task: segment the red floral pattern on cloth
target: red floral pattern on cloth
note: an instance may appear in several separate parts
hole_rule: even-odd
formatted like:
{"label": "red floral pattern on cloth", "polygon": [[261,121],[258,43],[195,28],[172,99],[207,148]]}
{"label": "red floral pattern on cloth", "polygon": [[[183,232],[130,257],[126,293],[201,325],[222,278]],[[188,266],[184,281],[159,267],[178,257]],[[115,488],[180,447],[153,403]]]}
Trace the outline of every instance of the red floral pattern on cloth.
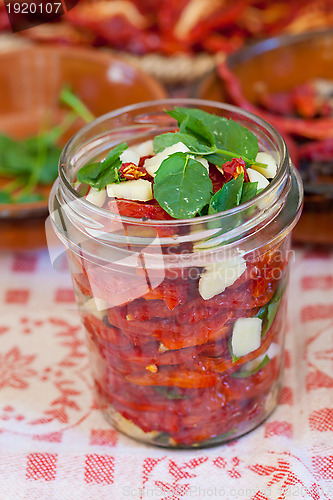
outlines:
{"label": "red floral pattern on cloth", "polygon": [[285,381],[280,396],[278,407],[268,420],[248,435],[222,446],[200,450],[169,451],[143,445],[121,435],[107,424],[94,402],[87,351],[75,303],[68,271],[58,272],[52,270],[47,251],[30,253],[1,253],[0,259],[0,498],[20,500],[103,500],[142,500],[149,498],[161,500],[217,499],[234,500],[287,500],[292,499],[333,500],[333,254],[298,251],[292,265],[285,361]]}

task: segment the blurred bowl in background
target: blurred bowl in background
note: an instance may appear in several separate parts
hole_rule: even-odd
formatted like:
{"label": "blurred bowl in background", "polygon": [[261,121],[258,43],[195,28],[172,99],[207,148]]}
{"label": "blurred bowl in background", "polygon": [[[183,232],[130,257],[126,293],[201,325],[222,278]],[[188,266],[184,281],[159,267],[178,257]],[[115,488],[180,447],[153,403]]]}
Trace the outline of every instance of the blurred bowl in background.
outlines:
{"label": "blurred bowl in background", "polygon": [[[38,133],[45,117],[50,121],[50,125],[60,123],[68,111],[59,102],[60,91],[66,85],[72,90],[96,117],[117,108],[143,101],[165,98],[166,92],[162,85],[153,78],[134,66],[112,55],[97,50],[56,46],[27,46],[0,53],[0,133],[19,139],[28,137]],[[0,204],[0,249],[27,249],[42,247],[46,244],[44,227],[50,186],[43,186],[40,190],[45,196],[45,200],[27,203]],[[74,132],[85,123],[78,119],[74,125],[62,138],[62,146]]]}
{"label": "blurred bowl in background", "polygon": [[[309,242],[319,244],[333,244],[332,222],[333,216],[333,29],[296,35],[285,35],[267,39],[248,46],[231,55],[218,66],[217,71],[206,76],[200,83],[195,92],[196,96],[201,98],[232,103],[261,116],[277,128],[286,141],[292,160],[300,170],[304,183],[305,197],[303,214],[293,234],[294,240],[298,242]],[[294,110],[292,114],[284,113],[284,108],[290,108],[296,98],[301,102],[305,115],[300,114]],[[310,107],[323,101],[325,96],[326,115],[312,114]],[[320,87],[325,95],[311,95],[311,86]],[[304,158],[306,152],[312,151],[308,159]]]}

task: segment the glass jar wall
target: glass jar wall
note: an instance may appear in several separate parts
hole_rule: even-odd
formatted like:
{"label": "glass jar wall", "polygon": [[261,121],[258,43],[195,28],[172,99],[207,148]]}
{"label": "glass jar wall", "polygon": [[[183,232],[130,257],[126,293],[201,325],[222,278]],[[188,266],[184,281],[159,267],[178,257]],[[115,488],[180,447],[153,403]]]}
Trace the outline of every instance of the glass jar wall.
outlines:
{"label": "glass jar wall", "polygon": [[[170,99],[135,105],[105,115],[83,129],[72,138],[63,151],[59,179],[55,184],[50,199],[51,218],[56,232],[65,245],[82,322],[85,327],[97,400],[107,420],[119,430],[136,439],[165,447],[195,447],[221,443],[246,433],[261,423],[276,407],[283,370],[283,350],[286,319],[288,268],[290,257],[290,233],[300,214],[302,203],[302,190],[299,177],[291,165],[283,140],[271,126],[255,116],[234,107],[207,101]],[[120,142],[136,144],[175,128],[175,121],[163,112],[176,106],[194,107],[235,120],[248,128],[257,136],[260,150],[272,153],[278,162],[278,172],[267,188],[245,204],[218,214],[184,220],[157,221],[122,216],[88,203],[75,185],[77,170],[88,162],[105,157],[110,148]],[[239,349],[239,337],[243,343],[243,351]]]}

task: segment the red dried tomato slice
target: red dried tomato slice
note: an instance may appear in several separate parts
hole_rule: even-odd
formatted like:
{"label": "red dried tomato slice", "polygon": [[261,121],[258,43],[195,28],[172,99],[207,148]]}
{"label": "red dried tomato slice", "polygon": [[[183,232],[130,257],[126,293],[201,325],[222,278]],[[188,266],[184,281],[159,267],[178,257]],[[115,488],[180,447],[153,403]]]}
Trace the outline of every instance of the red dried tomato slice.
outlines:
{"label": "red dried tomato slice", "polygon": [[[121,199],[113,200],[108,202],[108,209],[112,212],[117,213],[121,216],[125,216],[135,218],[146,220],[172,220],[171,216],[160,207],[154,199],[149,203],[145,203],[136,201]],[[155,232],[161,237],[173,236],[177,230],[177,228],[165,227],[148,224],[147,229],[151,228]],[[143,232],[146,228],[143,227]]]}
{"label": "red dried tomato slice", "polygon": [[121,345],[121,349],[115,346],[110,339],[109,343],[104,342],[102,346],[103,352],[107,352],[106,356],[111,362],[111,366],[115,366],[114,357],[118,358],[129,363],[134,363],[145,367],[149,366],[174,365],[190,361],[195,356],[199,354],[203,346],[198,346],[175,350],[170,350],[159,352],[160,342],[149,342],[141,346],[133,346],[125,337],[127,344]]}
{"label": "red dried tomato slice", "polygon": [[150,288],[150,282],[144,274],[139,274],[136,268],[128,268],[128,272],[123,272],[120,266],[115,263],[103,265],[98,265],[89,261],[87,264],[87,272],[89,277],[89,281],[92,292],[92,296],[105,300],[110,307],[115,306],[129,302],[145,294]]}
{"label": "red dried tomato slice", "polygon": [[93,339],[99,338],[110,343],[115,346],[122,347],[128,347],[129,345],[128,339],[122,335],[121,331],[112,326],[107,325],[101,320],[92,314],[90,313],[83,313],[81,319],[82,322],[87,331],[90,333]]}
{"label": "red dried tomato slice", "polygon": [[132,343],[136,344],[137,339],[144,339],[146,343],[150,336],[161,341],[166,348],[172,350],[187,347],[202,345],[209,341],[218,339],[227,335],[229,328],[222,325],[231,320],[233,314],[227,309],[221,309],[211,318],[207,320],[203,320],[196,324],[192,325],[177,324],[177,321],[163,320],[153,320],[145,322],[144,329],[142,322],[132,321],[125,321],[121,318],[116,318],[110,309],[109,314],[109,319],[110,323],[120,328]]}
{"label": "red dried tomato slice", "polygon": [[330,161],[333,155],[333,137],[328,138],[321,141],[316,141],[308,142],[299,146],[299,150],[298,148],[300,158],[308,160],[321,162]]}
{"label": "red dried tomato slice", "polygon": [[197,42],[203,40],[211,33],[215,30],[226,29],[228,26],[232,27],[235,20],[240,17],[248,2],[248,0],[228,0],[223,2],[221,6],[216,8],[206,19],[199,18],[197,23],[189,33],[188,38],[193,42]]}
{"label": "red dried tomato slice", "polygon": [[119,173],[122,178],[128,180],[133,180],[141,178],[143,179],[147,179],[148,177],[148,173],[144,167],[133,163],[122,163],[122,164],[119,170]]}
{"label": "red dried tomato slice", "polygon": [[244,175],[244,180],[245,182],[249,182],[249,178],[247,173],[246,170],[246,165],[243,159],[239,158],[233,158],[232,160],[225,163],[220,167],[223,171],[222,177],[223,176],[224,183],[228,182],[232,179],[238,177],[242,172]]}
{"label": "red dried tomato slice", "polygon": [[85,274],[81,273],[76,273],[71,275],[74,283],[76,284],[83,295],[91,297],[93,295],[89,281]]}
{"label": "red dried tomato slice", "polygon": [[172,310],[180,304],[185,304],[189,298],[190,286],[190,282],[181,282],[178,280],[164,280],[160,285],[154,288],[142,297],[148,301],[151,300],[159,299],[164,301],[168,309]]}
{"label": "red dried tomato slice", "polygon": [[266,112],[248,101],[244,96],[240,81],[232,72],[225,63],[221,63],[218,67],[218,74],[225,83],[226,89],[233,102],[245,110],[255,113],[274,125],[282,134],[290,134],[311,139],[323,140],[329,137],[333,137],[333,117],[326,117],[314,119],[307,119],[291,117],[279,116],[272,113]]}
{"label": "red dried tomato slice", "polygon": [[217,169],[215,165],[211,164],[210,163],[209,170],[209,176],[212,182],[213,186],[213,193],[215,193],[220,189],[222,188],[225,181],[224,180],[222,173]]}
{"label": "red dried tomato slice", "polygon": [[[281,317],[285,314],[284,305],[281,301],[279,312],[278,312],[271,327],[262,340],[260,347],[256,350],[251,352],[235,361],[232,361],[231,355],[227,356],[227,352],[221,359],[215,358],[209,358],[204,356],[198,355],[209,371],[213,371],[214,369],[220,373],[228,372],[230,370],[235,371],[239,367],[245,363],[253,360],[265,353],[275,337],[279,335],[280,329]],[[243,315],[240,317],[244,317]]]}
{"label": "red dried tomato slice", "polygon": [[125,378],[131,382],[139,385],[148,386],[176,386],[182,388],[202,388],[213,387],[218,381],[218,377],[216,373],[208,372],[202,372],[186,369],[180,367],[174,368],[164,367],[160,367],[156,373],[143,373],[140,375],[129,375]]}
{"label": "red dried tomato slice", "polygon": [[116,200],[111,200],[108,204],[108,209],[112,212],[119,213],[119,215],[124,216],[136,218],[142,218],[156,220],[168,220],[172,219],[170,215],[166,212],[157,204],[150,204],[136,201],[121,199]]}

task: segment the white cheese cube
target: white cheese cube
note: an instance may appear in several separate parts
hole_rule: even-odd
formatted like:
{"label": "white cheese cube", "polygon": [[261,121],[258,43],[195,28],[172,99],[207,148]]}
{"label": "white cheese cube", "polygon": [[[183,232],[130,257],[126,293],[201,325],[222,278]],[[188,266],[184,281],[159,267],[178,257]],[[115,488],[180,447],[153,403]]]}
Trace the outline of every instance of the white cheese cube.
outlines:
{"label": "white cheese cube", "polygon": [[97,188],[91,187],[88,194],[85,197],[87,201],[99,207],[102,207],[106,199],[106,191],[103,187],[103,189],[99,191]]}
{"label": "white cheese cube", "polygon": [[107,303],[103,299],[95,298],[91,297],[93,298],[88,299],[82,306],[82,309],[87,312],[92,314],[97,317],[97,318],[102,320],[105,315],[105,311],[109,307]]}
{"label": "white cheese cube", "polygon": [[281,350],[280,346],[276,343],[272,343],[269,347],[267,351],[265,353],[250,361],[249,361],[243,365],[243,370],[248,371],[255,371],[259,366],[265,358],[267,356],[271,361]]}
{"label": "white cheese cube", "polygon": [[199,156],[197,156],[193,158],[195,159],[195,160],[199,162],[205,167],[208,172],[209,172],[209,164],[207,160],[206,159]]}
{"label": "white cheese cube", "polygon": [[204,300],[207,300],[224,291],[227,287],[232,285],[244,272],[246,268],[246,262],[242,256],[237,256],[221,262],[217,262],[206,266],[205,271],[201,276],[199,280],[199,293]]}
{"label": "white cheese cube", "polygon": [[156,173],[162,162],[166,159],[171,155],[175,153],[181,152],[185,153],[190,151],[182,142],[178,142],[178,143],[166,148],[162,151],[158,153],[153,157],[146,160],[144,166],[147,171],[150,175],[154,177]]}
{"label": "white cheese cube", "polygon": [[246,355],[254,351],[260,347],[261,341],[262,320],[259,318],[253,317],[255,318],[240,318],[236,320],[233,329],[232,338],[231,342],[233,354],[237,357],[241,357]]}
{"label": "white cheese cube", "polygon": [[261,167],[253,164],[251,168],[263,175],[264,177],[268,179],[272,178],[276,175],[277,171],[277,164],[274,158],[271,154],[264,152],[259,152],[256,157],[256,161],[266,164],[268,166],[265,168]]}
{"label": "white cheese cube", "polygon": [[272,342],[264,355],[264,358],[266,354],[270,359],[273,359],[276,355],[280,353],[281,349],[281,347],[276,343]]}
{"label": "white cheese cube", "polygon": [[144,142],[136,145],[131,146],[131,150],[136,152],[139,156],[140,158],[146,156],[154,155],[153,142],[152,140],[148,140]]}
{"label": "white cheese cube", "polygon": [[128,200],[147,201],[153,199],[152,186],[149,181],[141,179],[136,180],[132,180],[126,181],[119,183],[113,183],[106,186],[108,197],[123,198]]}
{"label": "white cheese cube", "polygon": [[266,188],[269,184],[269,182],[263,175],[252,168],[247,168],[247,170],[246,170],[250,180],[250,182],[257,182],[257,190]]}
{"label": "white cheese cube", "polygon": [[133,148],[128,148],[120,155],[120,159],[122,163],[133,163],[137,166],[140,160],[140,154]]}

